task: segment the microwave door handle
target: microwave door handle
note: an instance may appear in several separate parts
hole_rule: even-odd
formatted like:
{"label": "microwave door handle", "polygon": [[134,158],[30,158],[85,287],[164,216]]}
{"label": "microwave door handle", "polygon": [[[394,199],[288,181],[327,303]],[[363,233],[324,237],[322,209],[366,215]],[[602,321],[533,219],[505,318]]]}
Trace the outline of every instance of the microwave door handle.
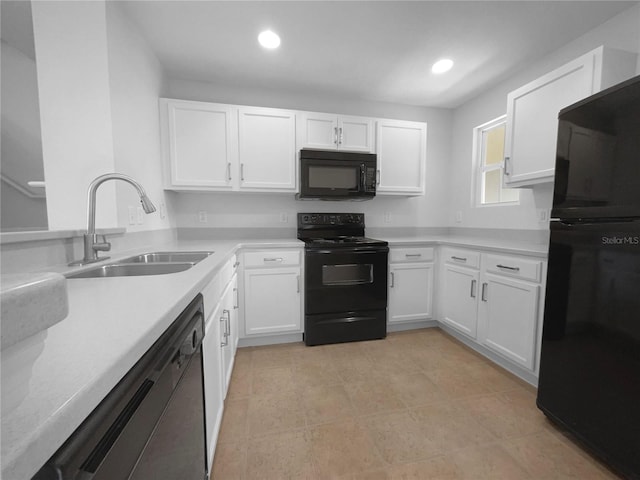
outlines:
{"label": "microwave door handle", "polygon": [[366,167],[364,163],[363,162],[360,166],[360,189],[361,193],[366,191]]}

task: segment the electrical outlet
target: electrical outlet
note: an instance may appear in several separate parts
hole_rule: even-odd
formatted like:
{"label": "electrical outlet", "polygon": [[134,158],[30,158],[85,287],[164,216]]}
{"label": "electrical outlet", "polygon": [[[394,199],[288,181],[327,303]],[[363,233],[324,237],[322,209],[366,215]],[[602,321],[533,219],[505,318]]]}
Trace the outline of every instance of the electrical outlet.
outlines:
{"label": "electrical outlet", "polygon": [[384,223],[390,223],[391,221],[391,214],[388,212],[384,212]]}
{"label": "electrical outlet", "polygon": [[163,201],[160,205],[159,212],[160,217],[161,219],[165,219],[166,217],[166,206]]}
{"label": "electrical outlet", "polygon": [[537,212],[538,221],[541,223],[546,223],[549,219],[549,211],[546,209],[538,209]]}
{"label": "electrical outlet", "polygon": [[462,211],[459,211],[459,210],[455,212],[455,222],[457,223],[461,223],[462,221]]}
{"label": "electrical outlet", "polygon": [[138,225],[142,225],[144,222],[144,216],[145,214],[143,209],[142,206],[138,206],[137,209],[137,223]]}
{"label": "electrical outlet", "polygon": [[129,225],[135,225],[136,223],[136,210],[134,206],[129,206],[128,209],[128,221]]}
{"label": "electrical outlet", "polygon": [[288,214],[285,212],[281,212],[280,215],[280,222],[284,223],[288,223]]}
{"label": "electrical outlet", "polygon": [[201,223],[207,223],[207,212],[205,211],[199,211],[198,214],[198,221]]}

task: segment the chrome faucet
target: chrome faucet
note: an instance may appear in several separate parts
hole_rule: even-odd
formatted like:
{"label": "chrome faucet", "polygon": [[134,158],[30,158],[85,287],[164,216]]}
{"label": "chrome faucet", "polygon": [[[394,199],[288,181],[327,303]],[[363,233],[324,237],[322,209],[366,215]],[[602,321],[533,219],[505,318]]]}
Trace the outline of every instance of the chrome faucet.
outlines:
{"label": "chrome faucet", "polygon": [[140,199],[142,207],[147,214],[154,212],[156,208],[147,196],[143,187],[137,182],[130,177],[119,173],[109,173],[100,176],[93,180],[90,185],[88,191],[88,223],[87,232],[84,236],[84,258],[69,264],[70,266],[81,265],[98,262],[110,258],[108,257],[98,257],[98,251],[109,251],[111,247],[110,243],[106,241],[106,237],[103,235],[102,243],[98,241],[98,236],[95,232],[96,198],[96,192],[99,186],[106,181],[111,180],[121,180],[130,184],[136,189]]}

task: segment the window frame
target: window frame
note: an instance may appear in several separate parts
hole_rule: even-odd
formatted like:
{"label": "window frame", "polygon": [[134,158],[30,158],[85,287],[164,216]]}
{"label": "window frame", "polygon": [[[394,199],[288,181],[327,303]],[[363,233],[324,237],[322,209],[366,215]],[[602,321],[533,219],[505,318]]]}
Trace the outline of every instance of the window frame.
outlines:
{"label": "window frame", "polygon": [[483,203],[483,195],[485,183],[485,173],[496,170],[500,171],[501,187],[499,194],[500,198],[502,195],[502,189],[504,189],[504,159],[499,163],[489,166],[484,165],[483,152],[483,147],[484,133],[502,125],[506,127],[507,115],[505,114],[473,128],[473,150],[472,154],[473,162],[473,174],[472,203],[474,207],[482,207],[511,206],[520,204],[520,195],[518,190],[518,200],[500,200],[496,202],[487,203]]}

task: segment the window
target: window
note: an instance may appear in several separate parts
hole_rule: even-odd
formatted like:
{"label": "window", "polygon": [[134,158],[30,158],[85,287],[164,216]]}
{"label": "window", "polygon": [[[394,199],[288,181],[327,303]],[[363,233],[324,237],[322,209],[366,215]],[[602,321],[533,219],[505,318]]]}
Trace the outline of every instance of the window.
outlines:
{"label": "window", "polygon": [[474,129],[474,159],[476,167],[476,195],[475,204],[480,205],[492,205],[518,202],[520,192],[516,189],[503,187],[504,148],[506,125],[506,116],[501,116]]}

